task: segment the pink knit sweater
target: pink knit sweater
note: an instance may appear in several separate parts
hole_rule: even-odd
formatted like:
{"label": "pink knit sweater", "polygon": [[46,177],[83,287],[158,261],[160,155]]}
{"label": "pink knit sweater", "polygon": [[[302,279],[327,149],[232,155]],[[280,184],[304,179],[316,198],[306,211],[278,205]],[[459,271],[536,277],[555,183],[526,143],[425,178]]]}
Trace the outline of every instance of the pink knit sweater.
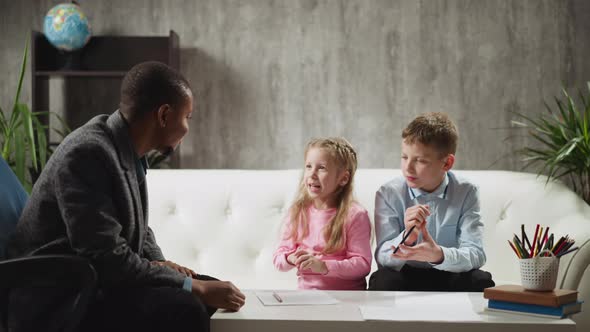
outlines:
{"label": "pink knit sweater", "polygon": [[309,233],[307,237],[296,243],[291,239],[287,239],[291,228],[287,218],[279,246],[274,254],[273,261],[276,268],[281,271],[287,271],[296,267],[287,261],[287,256],[294,252],[300,247],[316,254],[318,258],[325,262],[328,270],[327,274],[314,273],[310,270],[297,271],[298,279],[298,288],[303,289],[346,290],[366,290],[366,282],[365,277],[370,273],[372,258],[372,253],[370,244],[371,230],[370,222],[367,211],[358,203],[354,203],[349,210],[348,219],[345,225],[345,247],[338,252],[326,255],[320,254],[326,245],[323,232],[325,227],[335,215],[337,211],[335,208],[324,210],[319,210],[312,206],[307,209],[309,225]]}

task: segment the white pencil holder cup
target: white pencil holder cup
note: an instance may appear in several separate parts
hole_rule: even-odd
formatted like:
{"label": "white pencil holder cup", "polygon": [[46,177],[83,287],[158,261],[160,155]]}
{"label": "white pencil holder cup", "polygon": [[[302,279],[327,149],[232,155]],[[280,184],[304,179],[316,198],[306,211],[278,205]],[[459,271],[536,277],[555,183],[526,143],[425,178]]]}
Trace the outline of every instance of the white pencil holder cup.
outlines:
{"label": "white pencil holder cup", "polygon": [[[556,286],[559,264],[559,259],[549,250],[543,250],[536,256],[532,258],[522,259],[519,260],[520,264],[521,284],[526,290],[537,291],[552,291]],[[550,257],[540,257],[543,252],[549,253]]]}

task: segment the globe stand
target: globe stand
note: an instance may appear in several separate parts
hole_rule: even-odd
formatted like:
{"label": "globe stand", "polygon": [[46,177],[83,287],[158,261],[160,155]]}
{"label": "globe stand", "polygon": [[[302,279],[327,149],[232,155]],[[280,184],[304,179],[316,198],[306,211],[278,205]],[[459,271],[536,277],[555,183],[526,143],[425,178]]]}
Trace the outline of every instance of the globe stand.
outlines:
{"label": "globe stand", "polygon": [[82,66],[82,54],[81,50],[77,50],[75,51],[64,51],[60,52],[63,56],[65,61],[61,68],[61,70],[67,70],[71,71],[75,70],[79,70],[83,69]]}

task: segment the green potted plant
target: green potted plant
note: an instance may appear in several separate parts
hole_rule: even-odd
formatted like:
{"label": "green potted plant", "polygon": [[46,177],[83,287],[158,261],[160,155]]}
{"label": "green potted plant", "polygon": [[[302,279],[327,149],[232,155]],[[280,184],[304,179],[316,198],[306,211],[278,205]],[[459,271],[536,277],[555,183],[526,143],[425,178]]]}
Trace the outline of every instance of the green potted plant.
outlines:
{"label": "green potted plant", "polygon": [[[569,178],[574,190],[583,198],[586,203],[590,204],[590,99],[581,92],[579,94],[581,105],[576,105],[572,97],[563,88],[564,100],[555,97],[556,106],[554,110],[545,102],[548,113],[534,118],[520,113],[515,113],[522,121],[512,121],[513,125],[528,129],[528,133],[534,138],[534,146],[528,146],[519,151],[523,155],[526,162],[525,168],[535,164],[541,166],[537,174],[547,174],[547,181],[565,177]],[[587,85],[590,93],[590,81]]]}
{"label": "green potted plant", "polygon": [[22,64],[16,93],[11,114],[6,113],[0,106],[0,152],[4,158],[11,167],[27,191],[31,191],[34,180],[44,166],[48,158],[52,151],[48,143],[47,136],[48,125],[43,124],[40,117],[47,116],[55,116],[63,124],[65,129],[63,132],[53,128],[53,130],[63,137],[69,132],[62,119],[56,114],[52,112],[32,112],[26,104],[20,101],[23,80],[26,68],[28,49],[28,42],[26,42],[24,50]]}

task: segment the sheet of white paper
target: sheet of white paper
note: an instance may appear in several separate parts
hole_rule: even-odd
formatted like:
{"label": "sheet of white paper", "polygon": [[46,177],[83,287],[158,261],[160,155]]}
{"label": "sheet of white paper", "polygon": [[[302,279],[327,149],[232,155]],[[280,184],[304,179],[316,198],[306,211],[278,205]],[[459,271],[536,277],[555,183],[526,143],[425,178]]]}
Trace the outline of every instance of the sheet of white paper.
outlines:
{"label": "sheet of white paper", "polygon": [[359,307],[362,316],[364,320],[412,321],[452,321],[457,322],[482,321],[480,313],[484,310],[471,302],[465,292],[465,295],[437,293],[439,294],[431,294],[427,297],[418,296],[402,296],[395,298],[387,305],[383,304],[379,306],[364,305]]}
{"label": "sheet of white paper", "polygon": [[[264,306],[281,306],[304,305],[327,305],[339,303],[340,302],[325,292],[317,290],[304,290],[290,291],[256,291],[255,293]],[[279,302],[273,293],[277,295],[283,302]]]}

